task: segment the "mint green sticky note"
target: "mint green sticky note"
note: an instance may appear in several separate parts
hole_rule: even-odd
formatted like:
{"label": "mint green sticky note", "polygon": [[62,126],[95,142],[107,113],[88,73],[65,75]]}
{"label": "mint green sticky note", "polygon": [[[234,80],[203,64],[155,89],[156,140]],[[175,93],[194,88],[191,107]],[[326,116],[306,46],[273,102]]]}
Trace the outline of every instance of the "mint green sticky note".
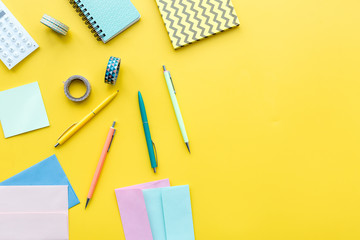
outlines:
{"label": "mint green sticky note", "polygon": [[166,237],[167,240],[195,240],[194,233],[191,204],[190,197],[189,185],[185,185],[183,186],[178,186],[167,188],[163,188],[162,193],[162,204],[163,208],[164,218]]}
{"label": "mint green sticky note", "polygon": [[29,84],[7,90],[0,92],[0,119],[5,138],[11,137],[20,134],[38,129],[49,126],[49,123],[45,108],[38,83],[39,82],[34,82]]}
{"label": "mint green sticky note", "polygon": [[142,190],[148,215],[151,230],[153,238],[153,240],[166,240],[164,221],[163,211],[162,206],[162,192],[161,194],[163,188],[156,188],[152,189],[146,189]]}

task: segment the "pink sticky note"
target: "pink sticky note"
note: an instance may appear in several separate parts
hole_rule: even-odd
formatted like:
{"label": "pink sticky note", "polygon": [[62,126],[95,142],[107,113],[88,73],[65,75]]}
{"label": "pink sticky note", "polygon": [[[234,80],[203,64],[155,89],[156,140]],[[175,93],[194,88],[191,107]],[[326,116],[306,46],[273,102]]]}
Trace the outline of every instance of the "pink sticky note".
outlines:
{"label": "pink sticky note", "polygon": [[160,180],[121,188],[115,190],[116,197],[124,231],[126,240],[153,240],[152,234],[143,194],[141,189],[146,189],[168,187],[170,186],[169,179]]}

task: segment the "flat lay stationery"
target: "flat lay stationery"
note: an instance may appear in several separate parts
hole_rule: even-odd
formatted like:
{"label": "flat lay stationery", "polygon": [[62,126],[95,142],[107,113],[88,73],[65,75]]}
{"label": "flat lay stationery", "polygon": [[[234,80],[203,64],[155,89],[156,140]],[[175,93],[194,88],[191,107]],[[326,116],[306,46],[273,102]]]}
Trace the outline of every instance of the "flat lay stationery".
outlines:
{"label": "flat lay stationery", "polygon": [[187,148],[190,154],[190,149],[189,142],[185,127],[184,123],[180,110],[178,102],[177,103],[176,93],[173,81],[169,71],[168,70],[167,71],[165,66],[163,66],[164,74],[166,82],[170,96],[173,106],[178,123],[178,124],[180,128],[183,139]]}
{"label": "flat lay stationery", "polygon": [[97,183],[102,169],[104,163],[107,155],[109,151],[116,131],[114,127],[116,122],[114,121],[108,133],[100,158],[92,181],[91,184],[87,198],[85,208],[85,210],[89,203],[89,202],[92,198]]}
{"label": "flat lay stationery", "polygon": [[85,0],[70,0],[70,2],[88,26],[91,28],[94,35],[98,40],[102,40],[105,44],[106,43],[125,30],[135,23],[140,19],[140,14],[130,0],[103,0],[99,1]]}
{"label": "flat lay stationery", "polygon": [[146,207],[142,189],[149,189],[166,187],[170,187],[169,179],[160,180],[127,187],[115,189],[116,196],[122,224],[124,231],[126,240],[151,240],[153,239],[150,225]]}
{"label": "flat lay stationery", "polygon": [[240,25],[238,18],[231,0],[156,0],[160,12],[174,49],[177,49],[223,31]]}
{"label": "flat lay stationery", "polygon": [[8,186],[45,185],[68,185],[68,204],[69,208],[70,208],[80,203],[78,198],[58,160],[56,156],[53,155],[48,158],[15,175],[1,182],[0,181],[0,186]]}
{"label": "flat lay stationery", "polygon": [[0,0],[0,240],[310,240],[360,240],[360,173],[360,109],[360,30],[360,0],[342,1],[299,1],[171,0]]}
{"label": "flat lay stationery", "polygon": [[119,91],[116,91],[108,97],[80,121],[79,122],[74,124],[67,129],[59,138],[56,143],[55,148],[63,144],[70,138],[80,129],[97,114],[111,102],[116,96],[118,92]]}
{"label": "flat lay stationery", "polygon": [[32,240],[30,239],[64,240],[69,239],[68,216],[68,186],[59,186],[0,186],[0,239],[6,240],[15,239]]}
{"label": "flat lay stationery", "polygon": [[[168,99],[163,98],[166,94],[158,86],[162,86],[160,72],[156,76],[154,65],[166,61],[176,66],[196,72],[188,67],[195,58],[166,51],[167,36],[161,34],[164,25],[175,50],[194,42],[234,27],[240,24],[231,0],[156,0],[148,3],[136,0],[70,0],[66,3],[52,3],[42,0],[30,4],[24,1],[19,3],[8,0],[0,0],[0,60],[11,70],[39,46],[9,10],[2,1],[6,2],[30,31],[39,36],[42,48],[29,66],[19,67],[0,77],[0,84],[4,85],[0,92],[0,121],[4,136],[6,146],[1,151],[1,168],[24,166],[23,170],[6,179],[0,179],[0,240],[36,240],[104,239],[149,240],[195,240],[193,212],[189,185],[171,186],[168,178],[157,180],[158,174],[171,174],[178,183],[191,178],[197,161],[189,161],[195,154],[190,155],[190,144],[171,73],[163,65],[163,73],[184,145],[177,151],[176,146],[165,145],[173,133],[179,134],[178,128],[166,123],[175,119],[166,115]],[[79,115],[84,118],[68,127],[58,138],[53,149],[48,143],[65,122]],[[92,130],[79,135],[81,145],[75,144],[64,149],[60,147],[87,124]],[[150,131],[149,119],[152,123],[161,149],[159,153],[164,160],[164,171],[159,172],[158,153]],[[139,10],[146,12],[143,17],[149,24],[144,28],[141,22],[126,33],[122,33],[141,19]],[[182,96],[196,103],[195,89],[189,88]],[[73,186],[78,189],[84,200],[86,192],[85,208],[75,208],[80,202]],[[39,162],[30,164],[34,155],[43,153],[51,156]],[[89,122],[113,101],[113,111],[104,111],[97,121]],[[145,183],[113,189],[131,181],[130,177]],[[81,21],[85,23],[99,43],[86,37],[87,32]],[[197,52],[197,63],[205,62],[210,55],[203,55]],[[82,181],[92,165],[92,182]],[[203,80],[198,78],[181,78],[182,84]],[[84,94],[73,95],[75,88],[85,86]],[[109,123],[106,138],[101,140],[105,121]],[[47,127],[45,135],[27,133]],[[134,39],[131,35],[140,29],[144,31],[139,39]],[[126,136],[113,141],[117,129]],[[108,168],[103,168],[107,157],[111,158],[109,164],[113,164]],[[103,225],[110,226],[106,233],[99,230]],[[143,96],[148,96],[148,109],[147,113]],[[98,217],[105,213],[112,213],[111,217]],[[138,167],[145,163],[148,168],[149,160],[151,169]],[[96,186],[101,194],[94,198]],[[69,213],[78,216],[69,221]],[[119,221],[118,225],[110,225],[114,219]],[[73,224],[75,230],[69,231],[69,223]],[[174,62],[173,58],[181,59],[185,62]],[[190,112],[188,121],[196,116]],[[94,102],[99,104],[89,112]],[[89,164],[97,159],[97,166]],[[89,207],[96,200],[97,207]],[[122,228],[124,236],[117,236]],[[101,155],[96,149],[101,144]],[[50,127],[49,118],[55,118]],[[135,100],[135,90],[140,89]],[[121,33],[125,34],[109,42]],[[214,49],[209,49],[208,53],[212,54]],[[209,179],[203,178],[206,185]],[[48,152],[57,151],[57,155]],[[113,100],[118,96],[119,102]],[[151,49],[151,53],[143,49]],[[79,229],[85,232],[79,234]]]}
{"label": "flat lay stationery", "polygon": [[7,138],[24,133],[42,128],[49,126],[49,122],[44,104],[40,90],[38,82],[33,82],[25,85],[0,92],[0,119],[5,138]]}
{"label": "flat lay stationery", "polygon": [[[141,94],[139,90],[138,92],[138,97],[140,112],[144,130],[145,138],[147,144],[148,152],[152,169],[153,169],[154,173],[156,173],[156,169],[158,166],[156,154],[156,148],[154,143],[151,137],[149,125],[146,112],[145,105]],[[155,148],[155,152],[154,150]]]}

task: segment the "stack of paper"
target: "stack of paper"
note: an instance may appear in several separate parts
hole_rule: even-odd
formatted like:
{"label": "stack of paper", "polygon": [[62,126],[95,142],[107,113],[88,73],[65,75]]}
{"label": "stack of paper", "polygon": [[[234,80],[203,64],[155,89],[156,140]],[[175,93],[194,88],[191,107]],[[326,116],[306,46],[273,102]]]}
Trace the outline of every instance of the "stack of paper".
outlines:
{"label": "stack of paper", "polygon": [[12,186],[19,185],[17,186],[36,185],[67,185],[69,190],[68,197],[68,204],[70,208],[80,203],[78,198],[75,193],[69,181],[58,160],[54,154],[52,156],[19,173],[12,177],[2,182],[0,182],[0,186]]}
{"label": "stack of paper", "polygon": [[125,236],[127,240],[151,240],[153,239],[146,207],[145,202],[142,191],[144,189],[155,188],[168,187],[170,186],[169,179],[164,180],[156,181],[123,188],[117,189],[115,191],[122,222]]}
{"label": "stack of paper", "polygon": [[49,126],[49,123],[45,108],[38,83],[34,82],[29,84],[18,87],[0,92],[0,119],[4,134],[5,138],[6,138]]}
{"label": "stack of paper", "polygon": [[68,222],[68,185],[64,186],[0,186],[0,239],[21,239],[26,240],[35,239],[58,240],[65,240],[69,239]]}
{"label": "stack of paper", "polygon": [[169,179],[136,185],[124,188],[116,189],[115,191],[125,236],[127,240],[195,240],[194,233],[189,187],[189,185],[170,187]]}

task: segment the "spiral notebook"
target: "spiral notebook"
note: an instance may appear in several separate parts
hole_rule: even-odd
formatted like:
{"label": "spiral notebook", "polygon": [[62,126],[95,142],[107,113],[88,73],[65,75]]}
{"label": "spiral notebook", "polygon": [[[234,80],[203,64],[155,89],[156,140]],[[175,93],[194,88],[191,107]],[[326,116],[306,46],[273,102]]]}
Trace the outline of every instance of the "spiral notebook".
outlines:
{"label": "spiral notebook", "polygon": [[239,26],[240,23],[231,0],[156,0],[157,4],[173,46],[176,49],[224,31],[231,28]]}
{"label": "spiral notebook", "polygon": [[140,19],[140,14],[130,0],[70,0],[70,2],[88,26],[91,30],[94,35],[99,41],[101,40],[105,43],[107,42],[122,32],[135,23]]}

